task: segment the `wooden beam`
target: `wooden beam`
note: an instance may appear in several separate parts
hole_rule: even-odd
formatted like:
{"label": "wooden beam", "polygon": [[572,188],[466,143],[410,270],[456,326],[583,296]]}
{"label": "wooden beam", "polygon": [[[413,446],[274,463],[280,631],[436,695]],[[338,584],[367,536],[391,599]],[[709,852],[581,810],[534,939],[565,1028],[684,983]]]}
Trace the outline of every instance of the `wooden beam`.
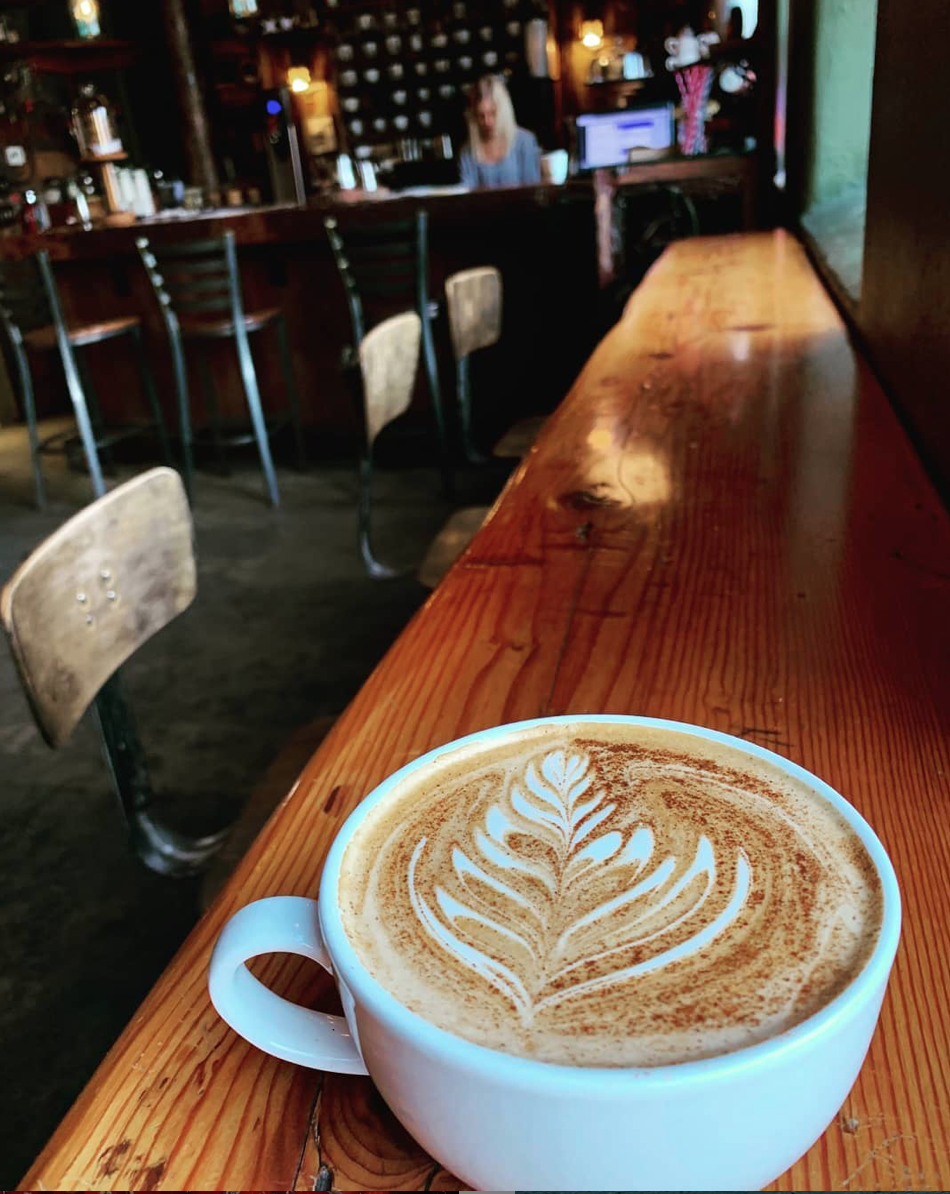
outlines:
{"label": "wooden beam", "polygon": [[204,98],[197,74],[193,50],[183,0],[162,0],[166,31],[178,95],[184,123],[184,145],[190,181],[208,191],[217,189],[219,184],[216,166],[211,144],[210,128],[205,107]]}

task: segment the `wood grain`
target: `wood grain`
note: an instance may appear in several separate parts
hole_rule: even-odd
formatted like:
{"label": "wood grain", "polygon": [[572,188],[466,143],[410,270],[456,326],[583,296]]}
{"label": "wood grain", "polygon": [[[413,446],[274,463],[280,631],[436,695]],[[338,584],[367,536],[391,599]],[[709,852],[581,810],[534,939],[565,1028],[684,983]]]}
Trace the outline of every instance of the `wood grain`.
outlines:
{"label": "wood grain", "polygon": [[[775,1184],[777,1189],[944,1188],[950,1181],[950,941],[948,758],[950,531],[948,520],[879,388],[849,344],[839,318],[793,238],[779,233],[681,242],[663,256],[599,348],[462,558],[404,632],[327,738],[212,909],[194,931],[25,1179],[23,1188],[134,1188],[150,1174],[154,1188],[311,1188],[322,1164],[339,1188],[456,1188],[449,1175],[428,1165],[375,1099],[368,1081],[317,1075],[266,1058],[225,1029],[210,1008],[204,982],[211,945],[225,918],[250,899],[269,894],[316,894],[324,851],[346,813],[387,773],[436,744],[491,724],[547,713],[617,711],[698,721],[774,748],[831,781],[868,816],[893,856],[906,902],[903,941],[869,1060],[840,1115],[813,1149]],[[333,997],[311,967],[276,958],[266,965],[274,989],[329,1007]]]}

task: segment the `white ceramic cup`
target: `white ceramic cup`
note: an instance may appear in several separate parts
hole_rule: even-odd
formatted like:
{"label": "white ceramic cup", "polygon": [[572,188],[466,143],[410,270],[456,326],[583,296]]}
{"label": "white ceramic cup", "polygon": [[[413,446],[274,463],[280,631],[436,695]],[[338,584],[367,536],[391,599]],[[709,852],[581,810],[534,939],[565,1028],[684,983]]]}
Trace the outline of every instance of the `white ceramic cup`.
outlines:
{"label": "white ceramic cup", "polygon": [[558,149],[541,155],[541,170],[543,179],[556,185],[562,185],[567,181],[569,161],[567,149]]}
{"label": "white ceramic cup", "polygon": [[[895,874],[881,843],[857,811],[825,783],[771,751],[712,730],[657,719],[611,715],[575,715],[499,726],[437,748],[399,770],[375,789],[345,821],[328,854],[317,901],[296,897],[265,898],[238,911],[223,929],[211,959],[209,985],[212,1002],[225,1021],[256,1046],[284,1060],[329,1071],[370,1074],[390,1108],[420,1144],[444,1166],[475,1189],[757,1189],[777,1177],[811,1146],[832,1120],[857,1077],[874,1030],[900,934],[900,898]],[[807,1020],[765,1042],[718,1057],[656,1068],[595,1068],[554,1065],[500,1053],[453,1036],[405,1008],[363,968],[344,931],[336,898],[343,852],[370,809],[387,800],[402,781],[460,745],[479,742],[489,749],[511,733],[548,722],[567,725],[581,721],[681,730],[767,760],[806,784],[841,813],[873,859],[883,890],[883,921],[878,941],[866,965],[843,992]],[[247,959],[269,952],[293,952],[312,959],[334,974],[346,1020],[292,1005],[265,988],[245,967]]]}

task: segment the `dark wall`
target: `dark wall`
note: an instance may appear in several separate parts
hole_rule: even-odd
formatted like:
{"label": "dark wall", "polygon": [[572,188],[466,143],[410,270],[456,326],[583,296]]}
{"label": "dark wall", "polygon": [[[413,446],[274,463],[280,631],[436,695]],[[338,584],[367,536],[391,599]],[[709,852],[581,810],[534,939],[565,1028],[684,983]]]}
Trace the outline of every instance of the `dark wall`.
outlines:
{"label": "dark wall", "polygon": [[863,291],[857,320],[890,393],[902,410],[924,458],[947,496],[950,492],[950,222],[950,152],[947,145],[947,114],[950,109],[950,74],[946,60],[947,0],[919,0],[910,8],[904,0],[879,0],[876,66],[871,135]]}

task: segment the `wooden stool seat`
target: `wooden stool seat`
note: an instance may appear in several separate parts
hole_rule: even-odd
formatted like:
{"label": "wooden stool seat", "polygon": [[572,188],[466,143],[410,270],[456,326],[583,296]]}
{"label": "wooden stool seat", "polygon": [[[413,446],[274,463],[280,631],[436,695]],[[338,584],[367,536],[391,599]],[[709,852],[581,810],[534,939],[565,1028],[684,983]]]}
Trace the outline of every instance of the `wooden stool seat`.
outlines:
{"label": "wooden stool seat", "polygon": [[[69,341],[72,347],[81,347],[111,339],[126,334],[140,326],[140,319],[136,316],[126,316],[67,328]],[[50,350],[57,347],[56,330],[55,325],[49,325],[24,333],[23,340],[27,347],[40,351]]]}
{"label": "wooden stool seat", "polygon": [[434,589],[465,550],[484,522],[490,507],[478,506],[463,508],[453,513],[431,543],[417,573],[418,581],[427,588]]}
{"label": "wooden stool seat", "polygon": [[[235,336],[235,324],[232,318],[204,319],[190,319],[184,318],[179,320],[183,337],[189,339],[214,338],[228,338]],[[280,308],[273,307],[251,312],[245,312],[242,320],[244,329],[248,333],[256,332],[267,327],[278,319],[281,314]]]}

